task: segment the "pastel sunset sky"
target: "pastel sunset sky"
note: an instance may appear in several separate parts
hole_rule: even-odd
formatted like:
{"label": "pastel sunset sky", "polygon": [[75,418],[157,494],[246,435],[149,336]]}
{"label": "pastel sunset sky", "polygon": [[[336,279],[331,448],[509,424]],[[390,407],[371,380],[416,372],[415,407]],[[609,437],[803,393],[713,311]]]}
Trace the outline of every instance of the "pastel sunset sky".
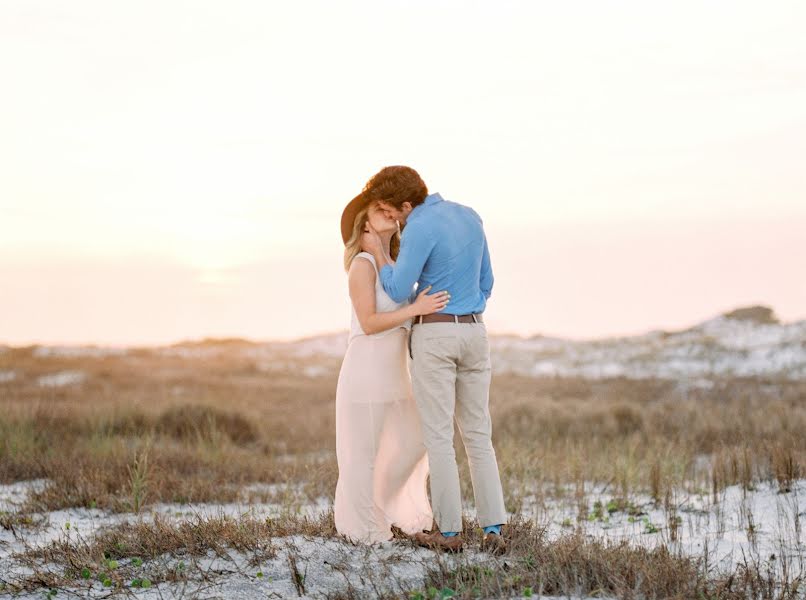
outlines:
{"label": "pastel sunset sky", "polygon": [[408,164],[419,171],[431,190],[476,209],[484,219],[497,281],[486,314],[490,331],[586,338],[680,328],[742,305],[766,303],[786,321],[806,318],[806,2],[683,1],[553,2],[523,1],[211,1],[0,0],[0,343],[158,344],[210,336],[287,339],[347,329],[350,311],[339,231],[340,212],[374,172],[389,164]]}

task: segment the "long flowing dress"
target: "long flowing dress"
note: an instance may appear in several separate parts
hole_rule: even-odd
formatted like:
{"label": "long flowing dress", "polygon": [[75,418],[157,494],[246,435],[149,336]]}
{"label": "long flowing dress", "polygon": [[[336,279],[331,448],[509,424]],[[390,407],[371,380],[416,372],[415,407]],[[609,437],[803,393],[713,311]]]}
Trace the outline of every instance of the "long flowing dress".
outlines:
{"label": "long flowing dress", "polygon": [[[372,543],[386,541],[392,539],[391,524],[410,534],[432,528],[433,515],[427,494],[428,461],[418,412],[413,398],[409,367],[408,338],[411,322],[379,333],[368,335],[363,332],[353,307],[349,341],[338,379],[336,394],[336,447],[339,472],[334,501],[335,526],[338,532],[357,542]],[[362,251],[354,260],[369,260],[376,269],[376,312],[396,311],[406,303],[395,303],[383,290],[373,256]]]}

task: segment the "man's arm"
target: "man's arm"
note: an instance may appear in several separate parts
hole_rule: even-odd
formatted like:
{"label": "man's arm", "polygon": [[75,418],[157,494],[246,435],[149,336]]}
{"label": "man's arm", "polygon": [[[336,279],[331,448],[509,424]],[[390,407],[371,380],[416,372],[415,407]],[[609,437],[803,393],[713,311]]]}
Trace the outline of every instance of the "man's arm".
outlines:
{"label": "man's arm", "polygon": [[425,228],[408,226],[402,236],[400,251],[394,266],[389,263],[389,259],[379,247],[373,248],[372,252],[378,265],[381,281],[385,291],[395,302],[401,302],[410,297],[414,285],[419,279],[426,261],[435,244],[435,240]]}
{"label": "man's arm", "polygon": [[480,288],[486,299],[490,298],[494,282],[494,278],[491,263],[489,249],[487,241],[486,234],[483,229],[483,221],[478,213],[473,209],[468,207],[474,216],[478,219],[479,223],[482,227],[483,247],[483,251],[480,274]]}
{"label": "man's arm", "polygon": [[490,298],[492,289],[494,284],[494,278],[491,263],[489,250],[486,235],[484,235],[483,250],[480,275],[480,287],[486,299]]}

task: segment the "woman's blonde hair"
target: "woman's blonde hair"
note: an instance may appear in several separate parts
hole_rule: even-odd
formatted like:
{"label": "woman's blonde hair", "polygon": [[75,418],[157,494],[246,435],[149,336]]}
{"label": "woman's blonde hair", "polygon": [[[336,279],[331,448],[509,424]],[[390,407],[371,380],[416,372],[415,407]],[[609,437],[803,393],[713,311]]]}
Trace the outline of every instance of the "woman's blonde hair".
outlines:
{"label": "woman's blonde hair", "polygon": [[[349,271],[350,266],[354,258],[362,251],[361,244],[361,239],[364,232],[364,229],[369,217],[369,209],[373,202],[369,202],[363,209],[357,213],[350,238],[345,245],[344,254],[344,265],[345,271]],[[390,253],[392,260],[396,260],[399,253],[400,245],[400,232],[398,231],[393,234],[390,243]]]}

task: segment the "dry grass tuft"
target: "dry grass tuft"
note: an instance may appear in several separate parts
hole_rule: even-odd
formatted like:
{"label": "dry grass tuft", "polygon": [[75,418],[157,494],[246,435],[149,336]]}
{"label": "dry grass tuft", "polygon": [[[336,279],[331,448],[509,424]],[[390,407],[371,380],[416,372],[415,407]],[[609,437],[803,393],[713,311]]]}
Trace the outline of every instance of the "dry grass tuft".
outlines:
{"label": "dry grass tuft", "polygon": [[504,531],[511,547],[510,552],[502,558],[480,562],[467,557],[458,565],[446,561],[438,555],[435,567],[428,571],[424,589],[414,591],[410,597],[420,599],[434,597],[434,592],[451,594],[454,598],[486,598],[550,596],[641,598],[707,598],[736,600],[750,598],[798,598],[804,582],[800,579],[782,582],[777,580],[759,564],[744,565],[728,575],[706,574],[697,560],[672,554],[664,546],[652,550],[634,547],[626,542],[610,543],[590,540],[579,534],[570,534],[553,541],[548,540],[544,530],[528,519],[514,518]]}
{"label": "dry grass tuft", "polygon": [[[231,551],[247,555],[251,565],[258,565],[277,556],[277,546],[274,541],[293,535],[324,538],[337,537],[331,509],[317,517],[311,517],[288,514],[275,518],[258,519],[250,516],[239,517],[195,515],[188,519],[176,520],[156,514],[150,519],[127,522],[102,530],[90,539],[68,534],[44,547],[30,549],[18,556],[19,562],[33,572],[14,583],[17,590],[33,590],[45,585],[54,588],[74,586],[88,579],[109,580],[109,586],[122,589],[144,572],[143,564],[147,563],[151,583],[182,580],[204,575],[197,566],[195,574],[190,566],[195,564],[191,559],[211,555],[229,559]],[[182,568],[176,569],[175,562],[181,560]]]}
{"label": "dry grass tuft", "polygon": [[256,426],[244,416],[236,412],[228,411],[215,407],[200,405],[179,405],[170,407],[157,418],[154,428],[157,433],[181,440],[193,440],[200,439],[215,442],[221,435],[234,444],[246,445],[256,442],[259,437]]}

